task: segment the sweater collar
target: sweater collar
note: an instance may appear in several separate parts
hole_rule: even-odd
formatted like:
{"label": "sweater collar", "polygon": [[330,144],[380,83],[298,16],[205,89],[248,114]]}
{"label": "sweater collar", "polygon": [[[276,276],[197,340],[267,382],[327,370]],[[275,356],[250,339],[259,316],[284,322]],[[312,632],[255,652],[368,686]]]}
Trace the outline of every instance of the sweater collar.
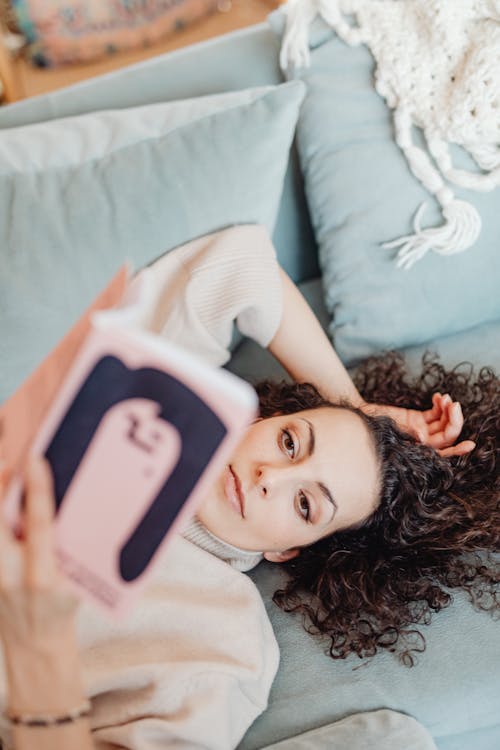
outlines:
{"label": "sweater collar", "polygon": [[216,556],[237,570],[244,572],[249,570],[256,566],[263,558],[263,553],[240,549],[223,541],[213,534],[194,516],[181,534],[184,538],[201,548]]}

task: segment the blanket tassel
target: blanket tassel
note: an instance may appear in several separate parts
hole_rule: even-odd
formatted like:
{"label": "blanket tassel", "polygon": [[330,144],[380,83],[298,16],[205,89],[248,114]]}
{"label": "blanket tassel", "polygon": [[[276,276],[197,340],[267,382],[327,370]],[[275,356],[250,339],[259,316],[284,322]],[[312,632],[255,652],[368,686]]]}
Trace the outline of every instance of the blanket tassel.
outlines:
{"label": "blanket tassel", "polygon": [[401,237],[389,242],[383,243],[383,248],[400,248],[397,257],[397,266],[406,270],[410,268],[430,250],[443,255],[449,255],[467,250],[473,245],[479,235],[481,228],[481,219],[476,209],[470,203],[453,198],[443,209],[444,224],[439,227],[423,229],[421,225],[421,219],[426,207],[426,203],[421,204],[414,218],[414,234]]}

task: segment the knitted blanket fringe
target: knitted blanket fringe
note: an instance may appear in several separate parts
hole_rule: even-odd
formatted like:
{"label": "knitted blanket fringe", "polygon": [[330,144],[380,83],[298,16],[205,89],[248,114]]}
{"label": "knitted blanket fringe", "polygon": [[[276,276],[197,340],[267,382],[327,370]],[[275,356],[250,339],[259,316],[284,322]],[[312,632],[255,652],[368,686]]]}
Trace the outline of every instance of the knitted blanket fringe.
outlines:
{"label": "knitted blanket fringe", "polygon": [[[414,233],[383,244],[388,248],[399,248],[397,265],[407,270],[430,250],[447,256],[467,250],[474,244],[481,231],[481,219],[475,207],[467,201],[457,199],[447,183],[479,191],[490,191],[500,185],[500,19],[500,0],[290,0],[280,8],[286,15],[286,28],[281,47],[280,64],[284,71],[308,66],[310,62],[308,38],[310,25],[318,14],[349,45],[367,44],[376,62],[375,88],[393,111],[395,139],[416,178],[436,199],[441,207],[444,223],[437,227],[423,228],[421,222],[426,203],[418,207],[413,224]],[[458,144],[470,154],[481,171],[470,171],[454,168],[449,151],[449,143]],[[414,125],[422,129],[428,151],[417,146],[411,137]],[[358,24],[351,25],[348,15]]]}

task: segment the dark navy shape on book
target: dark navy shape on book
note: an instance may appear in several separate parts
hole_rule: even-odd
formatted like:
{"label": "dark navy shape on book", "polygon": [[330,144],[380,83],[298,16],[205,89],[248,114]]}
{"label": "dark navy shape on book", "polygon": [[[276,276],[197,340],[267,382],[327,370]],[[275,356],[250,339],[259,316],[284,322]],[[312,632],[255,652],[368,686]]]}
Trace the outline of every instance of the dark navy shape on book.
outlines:
{"label": "dark navy shape on book", "polygon": [[[61,507],[68,487],[101,421],[109,409],[120,402],[135,398],[149,399],[160,406],[158,417],[174,426],[181,438],[181,448],[178,461],[158,493],[121,549],[119,560],[119,570],[124,581],[132,582],[143,573],[185,501],[190,495],[208,463],[227,434],[226,426],[199,395],[173,376],[163,371],[150,367],[131,369],[114,356],[106,356],[97,362],[73,400],[52,439],[45,454],[53,469],[57,511]],[[132,440],[139,440],[132,424],[128,437]],[[100,519],[92,519],[96,524]]]}

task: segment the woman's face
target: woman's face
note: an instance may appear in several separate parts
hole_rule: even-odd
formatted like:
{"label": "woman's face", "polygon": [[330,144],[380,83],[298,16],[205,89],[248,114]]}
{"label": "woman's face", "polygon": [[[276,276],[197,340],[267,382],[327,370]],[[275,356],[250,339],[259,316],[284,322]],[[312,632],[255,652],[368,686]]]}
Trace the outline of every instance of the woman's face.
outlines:
{"label": "woman's face", "polygon": [[267,559],[281,562],[298,554],[298,548],[366,519],[377,506],[379,474],[375,452],[368,429],[358,415],[342,408],[322,407],[293,414],[262,419],[253,423],[210,495],[199,508],[198,517],[208,530],[224,541],[242,549],[264,552]]}

